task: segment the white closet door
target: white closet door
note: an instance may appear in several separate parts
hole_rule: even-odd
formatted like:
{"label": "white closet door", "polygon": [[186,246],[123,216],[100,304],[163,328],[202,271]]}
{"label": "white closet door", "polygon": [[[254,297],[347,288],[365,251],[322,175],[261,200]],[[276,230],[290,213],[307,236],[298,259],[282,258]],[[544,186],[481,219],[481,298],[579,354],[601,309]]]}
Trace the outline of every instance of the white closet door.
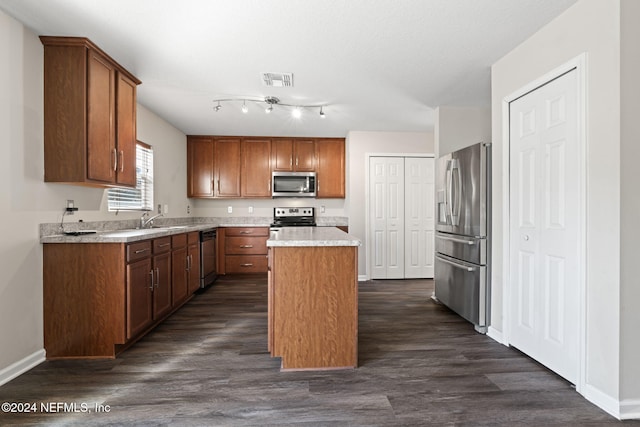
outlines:
{"label": "white closet door", "polygon": [[578,137],[577,72],[573,70],[510,103],[510,237],[510,324],[509,343],[573,383],[578,380],[579,340],[579,274],[580,268],[579,241],[580,207],[580,171]]}
{"label": "white closet door", "polygon": [[405,278],[434,278],[434,205],[435,201],[434,158],[405,158]]}
{"label": "white closet door", "polygon": [[371,232],[370,237],[372,254],[371,277],[375,279],[387,279],[404,278],[404,158],[384,157],[370,157],[370,216]]}

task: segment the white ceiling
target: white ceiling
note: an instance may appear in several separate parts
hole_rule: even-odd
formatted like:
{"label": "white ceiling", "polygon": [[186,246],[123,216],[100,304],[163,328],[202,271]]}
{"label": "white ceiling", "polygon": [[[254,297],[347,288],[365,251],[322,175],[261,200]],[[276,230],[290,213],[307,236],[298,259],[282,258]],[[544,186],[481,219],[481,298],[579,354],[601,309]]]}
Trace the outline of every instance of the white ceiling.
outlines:
{"label": "white ceiling", "polygon": [[[429,131],[433,129],[434,111],[437,106],[488,106],[490,102],[490,66],[500,58],[573,4],[576,0],[180,0],[0,0],[0,7],[38,34],[88,37],[144,82],[138,89],[139,102],[188,134],[312,136],[346,136],[348,131]],[[249,114],[241,114],[242,103],[223,104],[223,109],[215,113],[213,100],[218,98],[275,96],[290,104],[325,104],[326,119],[319,119],[318,110],[304,111],[301,119],[295,120],[282,108],[265,115],[262,105],[249,103]],[[262,85],[260,72],[293,72],[294,88],[272,88]]]}

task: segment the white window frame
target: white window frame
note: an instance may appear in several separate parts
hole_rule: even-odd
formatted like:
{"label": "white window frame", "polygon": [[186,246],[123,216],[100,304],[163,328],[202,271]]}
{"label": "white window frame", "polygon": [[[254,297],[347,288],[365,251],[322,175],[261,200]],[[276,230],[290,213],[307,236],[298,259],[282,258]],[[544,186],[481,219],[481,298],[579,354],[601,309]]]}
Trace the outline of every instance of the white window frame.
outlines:
{"label": "white window frame", "polygon": [[136,187],[132,188],[128,187],[112,188],[108,190],[108,211],[112,212],[123,211],[149,211],[153,210],[153,181],[153,147],[140,141],[136,142]]}

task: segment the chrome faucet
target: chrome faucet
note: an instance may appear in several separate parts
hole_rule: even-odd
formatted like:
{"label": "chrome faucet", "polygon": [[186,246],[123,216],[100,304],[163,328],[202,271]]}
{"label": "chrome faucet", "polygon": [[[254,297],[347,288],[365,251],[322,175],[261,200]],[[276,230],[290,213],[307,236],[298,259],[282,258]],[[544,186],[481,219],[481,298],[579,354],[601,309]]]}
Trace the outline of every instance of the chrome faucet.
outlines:
{"label": "chrome faucet", "polygon": [[157,218],[163,216],[162,212],[146,219],[144,219],[148,216],[149,212],[145,211],[140,218],[140,229],[149,228],[153,227],[153,221]]}

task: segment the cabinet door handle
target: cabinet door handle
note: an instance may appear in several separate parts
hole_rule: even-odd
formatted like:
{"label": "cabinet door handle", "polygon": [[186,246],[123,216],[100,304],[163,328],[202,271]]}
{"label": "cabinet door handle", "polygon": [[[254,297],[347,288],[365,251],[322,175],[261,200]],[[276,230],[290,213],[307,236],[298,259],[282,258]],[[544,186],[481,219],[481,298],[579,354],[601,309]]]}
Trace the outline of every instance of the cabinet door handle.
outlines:
{"label": "cabinet door handle", "polygon": [[134,254],[135,252],[135,254],[139,254],[149,250],[149,248],[145,248],[143,249],[135,250]]}
{"label": "cabinet door handle", "polygon": [[120,166],[120,172],[123,173],[124,171],[124,152],[122,149],[120,152],[120,160],[119,158]]}
{"label": "cabinet door handle", "polygon": [[252,234],[253,231],[251,231],[243,230],[242,232],[241,230],[239,234]]}
{"label": "cabinet door handle", "polygon": [[151,280],[151,286],[149,288],[152,292],[154,288],[154,273],[153,268],[150,272]]}
{"label": "cabinet door handle", "polygon": [[190,271],[191,269],[191,255],[188,255],[186,258],[186,271]]}
{"label": "cabinet door handle", "polygon": [[253,263],[245,263],[240,265],[242,267],[252,267],[253,265]]}
{"label": "cabinet door handle", "polygon": [[113,148],[113,168],[114,172],[117,171],[117,162],[118,164],[117,152],[116,148]]}
{"label": "cabinet door handle", "polygon": [[296,159],[296,168],[299,164],[299,160],[297,156]]}
{"label": "cabinet door handle", "polygon": [[158,247],[162,248],[163,247],[170,246],[170,243],[161,243],[163,244],[159,244]]}
{"label": "cabinet door handle", "polygon": [[255,246],[251,245],[240,245],[240,248],[252,248]]}
{"label": "cabinet door handle", "polygon": [[158,287],[159,287],[159,278],[160,276],[159,272],[159,268],[156,268],[156,282],[155,286]]}

